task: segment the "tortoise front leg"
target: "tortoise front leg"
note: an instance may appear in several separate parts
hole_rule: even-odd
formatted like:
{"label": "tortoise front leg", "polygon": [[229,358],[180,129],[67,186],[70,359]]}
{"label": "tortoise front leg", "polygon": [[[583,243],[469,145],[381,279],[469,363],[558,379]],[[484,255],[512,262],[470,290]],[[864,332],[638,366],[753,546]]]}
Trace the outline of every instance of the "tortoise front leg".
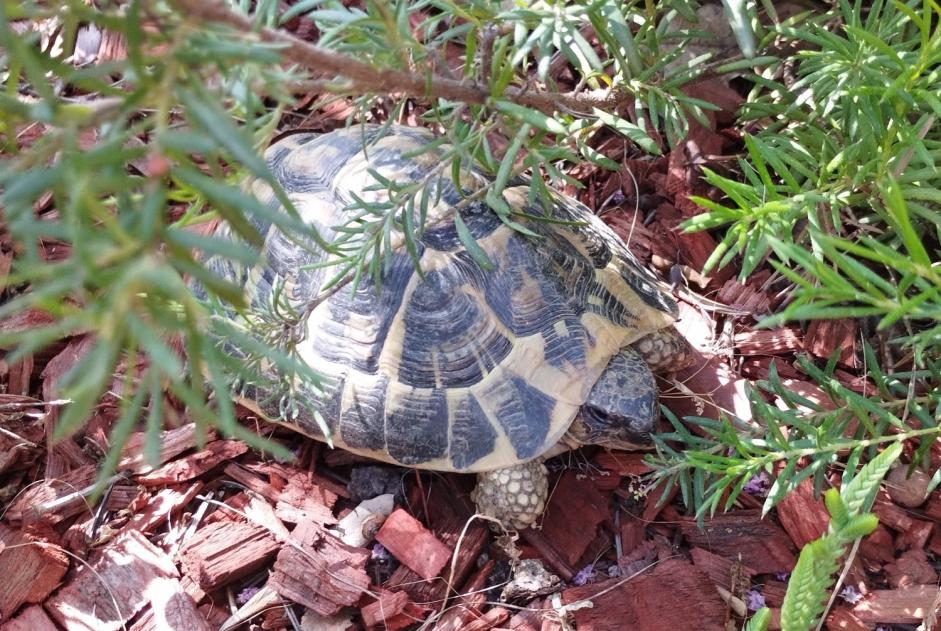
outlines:
{"label": "tortoise front leg", "polygon": [[478,483],[471,495],[479,513],[492,517],[502,522],[506,528],[523,529],[534,524],[544,510],[548,495],[548,473],[541,458],[515,466],[504,468],[478,474]]}
{"label": "tortoise front leg", "polygon": [[652,372],[662,374],[677,371],[687,367],[694,361],[693,351],[688,342],[673,328],[669,327],[647,335],[634,342],[631,347],[642,356]]}

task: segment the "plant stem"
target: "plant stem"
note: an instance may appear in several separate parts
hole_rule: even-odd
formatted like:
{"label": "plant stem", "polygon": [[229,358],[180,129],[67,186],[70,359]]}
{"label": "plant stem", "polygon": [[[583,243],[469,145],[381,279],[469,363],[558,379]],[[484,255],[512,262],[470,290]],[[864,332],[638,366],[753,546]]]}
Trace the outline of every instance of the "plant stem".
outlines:
{"label": "plant stem", "polygon": [[[398,70],[377,68],[348,56],[336,53],[310,43],[283,31],[256,26],[248,16],[231,9],[218,0],[170,0],[181,13],[191,19],[228,25],[244,33],[255,32],[261,41],[283,46],[282,53],[286,59],[303,66],[321,76],[332,74],[337,76],[336,80],[323,82],[319,80],[307,86],[328,89],[331,84],[345,92],[373,92],[415,97],[434,97],[482,105],[490,101],[491,95],[488,87],[435,74],[429,77],[423,74]],[[511,86],[506,89],[500,98],[550,114],[559,110],[584,113],[588,117],[593,107],[613,113],[634,100],[634,95],[623,88],[613,92],[606,89],[568,93],[551,92],[532,88],[520,88]]]}

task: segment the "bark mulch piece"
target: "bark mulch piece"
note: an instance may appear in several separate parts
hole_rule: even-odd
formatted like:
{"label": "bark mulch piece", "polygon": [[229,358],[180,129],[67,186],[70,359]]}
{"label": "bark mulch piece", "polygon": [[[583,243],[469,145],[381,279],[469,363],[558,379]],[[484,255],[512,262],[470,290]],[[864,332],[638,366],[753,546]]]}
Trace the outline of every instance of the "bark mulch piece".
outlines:
{"label": "bark mulch piece", "polygon": [[695,628],[704,631],[720,631],[725,628],[723,621],[727,607],[716,591],[708,575],[690,563],[679,559],[668,559],[658,564],[650,571],[626,580],[618,578],[582,587],[575,587],[562,592],[562,602],[570,607],[580,601],[590,601],[593,605],[584,608],[572,607],[572,613],[576,628],[594,631],[622,631],[626,629],[684,629]]}
{"label": "bark mulch piece", "polygon": [[56,543],[57,537],[54,532],[47,529],[15,530],[0,524],[0,575],[3,579],[0,583],[0,622],[8,619],[21,605],[29,603],[42,603],[61,583],[69,567],[69,558]]}
{"label": "bark mulch piece", "polygon": [[161,486],[179,483],[196,478],[222,463],[229,461],[248,451],[248,447],[244,442],[233,440],[218,440],[210,443],[201,451],[171,462],[156,470],[137,477],[135,481],[146,486]]}
{"label": "bark mulch piece", "polygon": [[366,549],[347,546],[314,521],[305,521],[298,524],[291,534],[290,540],[280,549],[268,584],[285,598],[303,605],[324,616],[335,616],[345,607],[356,604],[371,583],[364,567],[370,555]]}
{"label": "bark mulch piece", "polygon": [[795,550],[786,533],[769,519],[761,520],[759,510],[744,510],[719,514],[705,521],[701,530],[694,519],[682,518],[679,529],[690,544],[730,559],[738,559],[759,574],[772,574],[791,570],[796,562]]}
{"label": "bark mulch piece", "polygon": [[243,521],[213,523],[199,529],[181,548],[180,553],[185,573],[205,591],[210,591],[241,577],[249,575],[265,565],[278,553],[280,546],[278,542],[268,529],[256,524]]}
{"label": "bark mulch piece", "polygon": [[426,580],[436,577],[451,558],[451,551],[425,527],[403,509],[396,509],[386,520],[374,537],[400,562]]}
{"label": "bark mulch piece", "polygon": [[366,629],[383,628],[387,631],[394,631],[408,627],[422,621],[427,617],[429,609],[412,602],[407,593],[401,591],[395,592],[383,591],[377,600],[360,608],[360,614]]}
{"label": "bark mulch piece", "polygon": [[154,608],[166,607],[179,611],[181,599],[188,599],[179,586],[177,568],[168,556],[139,533],[130,532],[116,539],[109,545],[93,553],[87,565],[79,565],[63,587],[44,603],[46,610],[59,624],[69,629],[96,631],[104,631],[120,629],[149,604]]}
{"label": "bark mulch piece", "polygon": [[796,547],[801,548],[806,544],[826,534],[829,522],[829,514],[819,497],[814,497],[812,480],[808,479],[803,481],[786,496],[777,506],[777,514],[782,526]]}
{"label": "bark mulch piece", "polygon": [[4,631],[59,631],[59,629],[41,606],[37,605],[32,605],[22,610],[16,617],[9,620],[0,627]]}
{"label": "bark mulch piece", "polygon": [[939,606],[939,589],[937,585],[918,585],[908,588],[874,590],[865,596],[852,610],[853,615],[864,624],[908,624],[919,623],[927,617],[937,615]]}

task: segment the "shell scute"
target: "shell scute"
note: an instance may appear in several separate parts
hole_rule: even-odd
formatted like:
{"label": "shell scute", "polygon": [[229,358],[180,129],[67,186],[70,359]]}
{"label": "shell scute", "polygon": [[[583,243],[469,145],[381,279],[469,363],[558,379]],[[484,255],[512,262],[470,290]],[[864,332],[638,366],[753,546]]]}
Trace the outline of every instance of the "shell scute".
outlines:
{"label": "shell scute", "polygon": [[449,440],[449,418],[446,392],[438,389],[414,389],[406,389],[393,405],[387,405],[385,425],[386,444],[389,455],[396,461],[406,465],[419,465],[446,458]]}

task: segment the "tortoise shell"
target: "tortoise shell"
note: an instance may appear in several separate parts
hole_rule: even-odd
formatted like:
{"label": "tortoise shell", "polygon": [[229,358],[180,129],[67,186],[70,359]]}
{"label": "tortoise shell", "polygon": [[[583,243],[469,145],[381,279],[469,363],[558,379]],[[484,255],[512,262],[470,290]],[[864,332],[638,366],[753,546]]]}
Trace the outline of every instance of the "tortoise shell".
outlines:
{"label": "tortoise shell", "polygon": [[[484,202],[467,196],[489,182],[485,176],[465,168],[460,192],[442,162],[440,150],[422,151],[434,137],[417,128],[362,126],[322,134],[296,133],[274,143],[265,154],[271,170],[303,218],[329,240],[363,208],[354,209],[356,197],[373,202],[388,201],[387,186],[378,185],[371,170],[396,183],[425,182],[428,200],[425,230],[416,241],[420,275],[398,232],[393,232],[393,250],[382,272],[380,292],[365,275],[355,293],[351,283],[316,306],[306,322],[306,336],[297,348],[299,356],[328,380],[321,393],[302,383],[294,384],[328,423],[334,444],[371,458],[418,468],[471,472],[510,466],[542,455],[563,436],[607,363],[622,347],[673,322],[676,306],[612,231],[579,202],[555,192],[551,222],[514,214],[513,219],[538,236],[529,236],[502,221]],[[218,259],[210,263],[218,273],[243,283],[255,308],[269,303],[276,294],[299,310],[310,304],[336,270],[320,266],[329,256],[299,246],[272,226],[256,225],[266,237],[263,266],[248,270]],[[270,419],[322,440],[324,435],[304,405],[289,416],[271,402],[258,410]],[[544,216],[541,204],[530,199],[528,183],[520,178],[505,188],[504,198],[514,212]],[[493,268],[484,270],[463,245],[454,223],[455,207]],[[280,207],[270,187],[257,181],[251,185],[254,195],[274,209]]]}

